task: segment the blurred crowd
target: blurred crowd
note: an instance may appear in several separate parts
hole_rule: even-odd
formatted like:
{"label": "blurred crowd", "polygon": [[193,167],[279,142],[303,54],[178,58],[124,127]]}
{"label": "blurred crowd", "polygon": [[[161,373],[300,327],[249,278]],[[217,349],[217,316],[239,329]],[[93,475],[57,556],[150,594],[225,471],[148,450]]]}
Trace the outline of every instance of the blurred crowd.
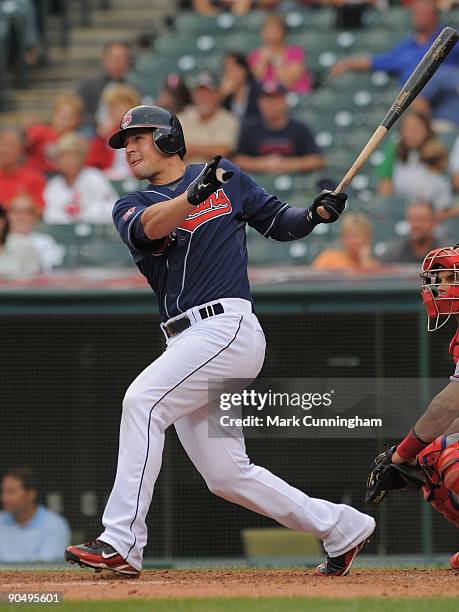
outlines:
{"label": "blurred crowd", "polygon": [[[196,0],[188,3],[188,8],[208,16],[224,10],[242,14],[255,8],[267,11],[260,33],[260,45],[246,55],[238,51],[226,50],[218,73],[203,71],[186,81],[179,73],[169,73],[156,96],[136,88],[129,77],[134,55],[130,44],[115,40],[104,46],[99,74],[80,80],[72,91],[63,92],[55,99],[49,123],[42,123],[31,115],[21,126],[3,124],[0,128],[0,275],[25,276],[58,269],[64,263],[67,246],[56,241],[46,229],[56,225],[110,225],[111,211],[123,180],[137,186],[124,157],[124,150],[112,150],[107,143],[109,136],[118,129],[120,118],[130,107],[152,102],[177,113],[182,123],[188,148],[187,163],[205,162],[218,153],[234,160],[245,171],[259,175],[302,174],[322,171],[327,177],[327,160],[316,141],[313,126],[292,116],[288,96],[307,97],[318,84],[311,70],[303,47],[287,43],[287,29],[282,10],[295,4],[336,6],[338,27],[358,27],[368,4],[384,10],[385,2],[333,0],[286,2],[275,0]],[[386,244],[375,255],[372,224],[363,212],[346,212],[335,244],[324,250],[312,264],[315,269],[375,270],[389,263],[416,263],[448,233],[443,229],[459,212],[459,136],[449,149],[441,135],[459,132],[459,44],[446,60],[437,75],[399,122],[397,138],[387,141],[381,163],[375,168],[376,194],[382,197],[399,196],[405,200],[405,236]],[[328,78],[337,80],[348,71],[388,71],[404,82],[440,30],[438,9],[449,10],[455,2],[427,0],[404,1],[410,8],[413,31],[383,54],[343,58],[330,67]],[[305,195],[304,207],[312,194]]]}

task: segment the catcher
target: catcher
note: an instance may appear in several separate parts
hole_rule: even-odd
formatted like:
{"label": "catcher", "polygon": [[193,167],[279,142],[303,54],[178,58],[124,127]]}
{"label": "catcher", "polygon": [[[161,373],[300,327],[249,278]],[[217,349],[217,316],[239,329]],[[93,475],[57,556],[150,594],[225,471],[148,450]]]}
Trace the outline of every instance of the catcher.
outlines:
{"label": "catcher", "polygon": [[[456,365],[455,373],[450,377],[450,383],[432,400],[424,413],[400,443],[377,456],[371,466],[367,481],[366,502],[379,504],[390,490],[401,489],[418,490],[422,488],[425,500],[453,524],[459,527],[459,245],[452,247],[439,248],[430,252],[423,261],[421,275],[422,281],[421,296],[428,315],[428,331],[434,331],[446,324],[451,317],[455,319],[458,326],[450,344],[449,350]],[[451,567],[459,571],[459,551],[450,560]]]}

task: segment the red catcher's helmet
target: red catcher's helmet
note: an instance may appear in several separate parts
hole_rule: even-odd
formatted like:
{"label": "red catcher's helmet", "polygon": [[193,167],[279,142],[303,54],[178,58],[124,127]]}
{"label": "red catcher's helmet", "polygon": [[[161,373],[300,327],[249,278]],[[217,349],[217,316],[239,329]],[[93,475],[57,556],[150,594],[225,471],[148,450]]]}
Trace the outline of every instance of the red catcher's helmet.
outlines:
{"label": "red catcher's helmet", "polygon": [[[422,280],[421,295],[428,317],[428,330],[433,331],[443,326],[449,319],[453,315],[459,315],[459,244],[452,247],[447,247],[435,249],[428,253],[423,262],[421,275]],[[443,271],[448,271],[453,273],[454,275],[448,284],[442,284],[439,273]],[[444,318],[440,325],[441,317],[445,317]],[[435,319],[434,320],[431,326],[431,319]]]}

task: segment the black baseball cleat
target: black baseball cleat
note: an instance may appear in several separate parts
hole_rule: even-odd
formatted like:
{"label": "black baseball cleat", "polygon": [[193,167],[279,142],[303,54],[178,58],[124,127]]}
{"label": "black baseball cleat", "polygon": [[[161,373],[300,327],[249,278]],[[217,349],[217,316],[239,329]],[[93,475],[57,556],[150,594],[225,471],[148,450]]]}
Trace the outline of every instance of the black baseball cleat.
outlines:
{"label": "black baseball cleat", "polygon": [[71,563],[77,563],[82,567],[93,567],[98,573],[104,569],[112,570],[114,573],[126,575],[128,577],[138,577],[141,573],[134,568],[110,545],[98,539],[86,543],[68,547],[65,552],[65,560]]}
{"label": "black baseball cleat", "polygon": [[316,576],[331,577],[337,577],[346,575],[350,570],[355,558],[362,549],[369,538],[365,538],[362,542],[358,544],[353,548],[340,556],[334,557],[329,557],[327,554],[327,560],[318,566],[314,572]]}

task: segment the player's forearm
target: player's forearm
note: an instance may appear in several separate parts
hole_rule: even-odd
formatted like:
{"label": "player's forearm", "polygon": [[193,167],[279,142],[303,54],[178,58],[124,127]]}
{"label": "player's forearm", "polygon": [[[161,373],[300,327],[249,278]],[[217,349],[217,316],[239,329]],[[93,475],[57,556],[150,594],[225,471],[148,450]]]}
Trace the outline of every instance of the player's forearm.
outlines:
{"label": "player's forearm", "polygon": [[439,393],[430,403],[425,412],[416,423],[414,427],[405,438],[398,446],[393,461],[397,463],[413,461],[418,453],[436,438],[450,430],[451,426],[459,417],[459,390],[458,383],[452,382]]}
{"label": "player's forearm", "polygon": [[447,435],[459,433],[459,417],[457,417],[444,433],[443,435]]}
{"label": "player's forearm", "polygon": [[431,442],[437,437],[444,434],[451,425],[459,416],[459,389],[456,382],[451,382],[448,386],[443,389],[431,402],[424,413],[417,422],[414,429],[422,440]]}
{"label": "player's forearm", "polygon": [[303,238],[310,234],[317,224],[312,222],[307,219],[307,215],[308,209],[304,209],[295,207],[290,207],[282,211],[277,219],[269,236],[275,240],[283,242],[291,241]]}
{"label": "player's forearm", "polygon": [[259,157],[239,154],[234,157],[234,163],[246,172],[265,172],[267,171],[265,167],[266,163],[265,161],[265,157]]}
{"label": "player's forearm", "polygon": [[371,56],[357,56],[353,57],[350,57],[339,62],[344,66],[346,70],[361,71],[366,71],[370,69],[371,65]]}
{"label": "player's forearm", "polygon": [[308,155],[293,157],[286,157],[283,161],[285,165],[284,172],[309,172],[323,168],[325,165],[325,160],[323,156],[318,154],[312,154]]}
{"label": "player's forearm", "polygon": [[146,236],[152,240],[164,237],[177,228],[196,207],[188,203],[187,193],[184,193],[174,199],[156,204],[148,208],[142,213],[141,220],[142,226]]}

